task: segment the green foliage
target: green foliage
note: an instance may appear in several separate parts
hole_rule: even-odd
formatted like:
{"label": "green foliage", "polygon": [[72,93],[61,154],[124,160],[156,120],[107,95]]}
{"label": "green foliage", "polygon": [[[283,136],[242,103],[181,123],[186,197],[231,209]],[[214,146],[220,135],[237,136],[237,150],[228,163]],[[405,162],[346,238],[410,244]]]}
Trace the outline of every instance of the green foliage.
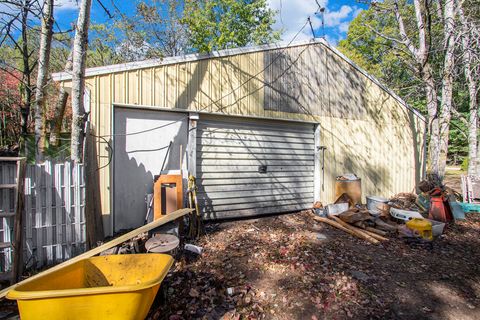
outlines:
{"label": "green foliage", "polygon": [[465,157],[462,162],[461,165],[461,170],[466,172],[467,170],[468,172],[469,161],[468,157]]}
{"label": "green foliage", "polygon": [[[339,42],[338,49],[357,64],[385,84],[399,95],[409,104],[426,115],[426,101],[423,83],[415,71],[416,65],[409,53],[400,45],[391,39],[400,39],[398,32],[398,26],[392,10],[379,10],[373,4],[368,10],[364,10],[351,22],[346,39]],[[444,58],[443,37],[443,26],[440,18],[436,15],[436,11],[432,9],[432,22],[430,32],[431,44],[429,61],[432,66],[437,88],[441,88],[441,76]],[[457,119],[452,119],[449,140],[449,161],[456,163],[468,155],[468,144],[466,136],[467,129],[463,123]],[[459,63],[455,72],[457,78],[455,82],[453,99],[455,108],[466,116],[468,109],[468,95],[462,67]],[[406,32],[417,47],[418,41],[412,2],[400,1],[401,12],[406,26]],[[387,8],[392,5],[392,0],[382,1],[382,7]],[[442,94],[440,89],[437,94]]]}
{"label": "green foliage", "polygon": [[192,48],[200,52],[209,52],[216,50],[244,46],[251,44],[263,44],[275,41],[280,39],[280,33],[272,30],[275,12],[268,8],[265,0],[203,0],[199,1],[187,0],[185,4],[185,16],[182,21],[187,27],[190,38],[190,44]]}

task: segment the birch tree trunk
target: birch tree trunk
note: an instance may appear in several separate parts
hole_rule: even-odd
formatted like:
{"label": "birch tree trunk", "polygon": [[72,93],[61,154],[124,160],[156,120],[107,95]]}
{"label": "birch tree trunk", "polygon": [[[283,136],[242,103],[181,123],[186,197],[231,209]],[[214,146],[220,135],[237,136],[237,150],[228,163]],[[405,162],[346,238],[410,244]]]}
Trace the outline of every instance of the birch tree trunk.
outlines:
{"label": "birch tree trunk", "polygon": [[479,75],[475,75],[475,70],[473,58],[474,54],[473,50],[479,50],[478,43],[473,42],[473,31],[474,27],[467,19],[463,10],[462,4],[459,4],[458,11],[462,35],[461,39],[462,49],[462,61],[465,77],[467,81],[469,97],[469,105],[468,134],[468,140],[469,152],[468,157],[469,161],[468,172],[469,175],[480,175],[480,165],[479,161],[480,157],[479,153],[480,151],[478,139],[478,115],[477,92],[477,83]]}
{"label": "birch tree trunk", "polygon": [[453,84],[453,75],[455,59],[454,53],[455,49],[455,36],[454,32],[455,24],[455,12],[456,0],[446,0],[444,3],[444,38],[445,52],[442,85],[442,96],[439,120],[439,131],[440,145],[438,176],[443,179],[445,172],[448,152],[449,130],[451,117]]}
{"label": "birch tree trunk", "polygon": [[[54,120],[51,126],[50,135],[50,144],[54,146],[58,146],[59,142],[58,138],[60,134],[62,124],[67,101],[69,95],[67,91],[61,85],[59,92],[58,100],[55,106],[54,113]],[[69,73],[72,69],[73,50],[71,50],[69,55],[64,70]]]}
{"label": "birch tree trunk", "polygon": [[[429,138],[427,168],[428,173],[436,180],[441,176],[440,152],[440,127],[438,113],[437,90],[433,73],[429,60],[429,30],[430,12],[426,6],[431,5],[427,2],[418,0],[413,1],[415,16],[417,41],[412,41],[407,32],[400,9],[399,1],[394,1],[394,11],[401,40],[397,42],[405,47],[411,55],[416,65],[417,72],[423,81],[424,85],[427,103]],[[418,41],[418,47],[414,44]]]}
{"label": "birch tree trunk", "polygon": [[45,122],[46,124],[45,113],[45,88],[47,84],[50,58],[51,45],[53,33],[53,26],[54,20],[53,16],[54,4],[54,0],[45,0],[41,28],[41,34],[39,51],[38,68],[34,106],[35,132],[35,142],[36,150],[35,157],[37,161],[42,161],[44,158],[44,153],[46,145],[46,141],[45,137],[46,133]]}
{"label": "birch tree trunk", "polygon": [[72,117],[71,150],[71,159],[77,163],[83,162],[83,149],[85,114],[84,102],[83,98],[85,86],[85,81],[84,77],[85,71],[87,44],[88,46],[88,29],[90,20],[91,0],[82,0],[80,6],[74,41],[72,64]]}

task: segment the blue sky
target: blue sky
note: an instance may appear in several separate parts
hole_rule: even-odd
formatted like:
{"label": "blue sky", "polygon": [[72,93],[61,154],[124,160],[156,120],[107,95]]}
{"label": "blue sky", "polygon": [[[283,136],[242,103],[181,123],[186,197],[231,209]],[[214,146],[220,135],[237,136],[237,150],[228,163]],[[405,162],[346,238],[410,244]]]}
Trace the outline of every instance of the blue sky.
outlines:
{"label": "blue sky", "polygon": [[[289,42],[292,38],[304,24],[309,15],[317,37],[322,36],[321,20],[320,16],[314,14],[318,8],[315,0],[267,0],[268,5],[273,9],[278,11],[274,28],[284,30],[282,39]],[[326,8],[325,15],[325,35],[327,40],[335,46],[339,40],[345,38],[350,21],[363,9],[367,9],[367,6],[354,0],[342,0],[338,1],[326,0],[318,0],[319,4]],[[68,29],[73,21],[75,21],[78,13],[78,0],[56,0],[57,5],[55,14],[57,23],[64,29]],[[125,14],[134,14],[136,0],[102,0],[102,2],[113,14],[115,11],[114,5]],[[104,23],[109,21],[109,17],[101,7],[97,1],[93,0],[91,18],[93,23]],[[312,36],[310,27],[308,25],[296,39],[306,39]]]}

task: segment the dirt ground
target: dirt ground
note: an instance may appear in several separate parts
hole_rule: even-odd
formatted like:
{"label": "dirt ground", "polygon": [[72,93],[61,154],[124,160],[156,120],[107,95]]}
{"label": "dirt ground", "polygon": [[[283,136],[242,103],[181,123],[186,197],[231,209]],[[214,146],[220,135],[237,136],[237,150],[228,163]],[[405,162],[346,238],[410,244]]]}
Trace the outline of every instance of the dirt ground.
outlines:
{"label": "dirt ground", "polygon": [[310,212],[299,213],[259,219],[207,225],[208,234],[196,243],[204,248],[201,256],[183,256],[174,266],[162,285],[162,297],[155,302],[149,315],[150,319],[349,319],[480,319],[480,214],[469,214],[467,220],[448,227],[445,233],[431,245],[406,243],[403,239],[394,238],[380,245],[373,245],[326,225],[313,221]]}

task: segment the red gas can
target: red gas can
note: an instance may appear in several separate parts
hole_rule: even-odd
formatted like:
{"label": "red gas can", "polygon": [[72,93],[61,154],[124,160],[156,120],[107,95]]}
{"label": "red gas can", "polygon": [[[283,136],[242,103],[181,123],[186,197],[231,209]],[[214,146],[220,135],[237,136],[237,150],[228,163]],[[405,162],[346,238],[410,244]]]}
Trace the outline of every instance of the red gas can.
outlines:
{"label": "red gas can", "polygon": [[454,219],[453,218],[448,202],[444,196],[442,190],[439,188],[435,188],[431,193],[430,199],[430,203],[429,218],[437,221],[448,222]]}

